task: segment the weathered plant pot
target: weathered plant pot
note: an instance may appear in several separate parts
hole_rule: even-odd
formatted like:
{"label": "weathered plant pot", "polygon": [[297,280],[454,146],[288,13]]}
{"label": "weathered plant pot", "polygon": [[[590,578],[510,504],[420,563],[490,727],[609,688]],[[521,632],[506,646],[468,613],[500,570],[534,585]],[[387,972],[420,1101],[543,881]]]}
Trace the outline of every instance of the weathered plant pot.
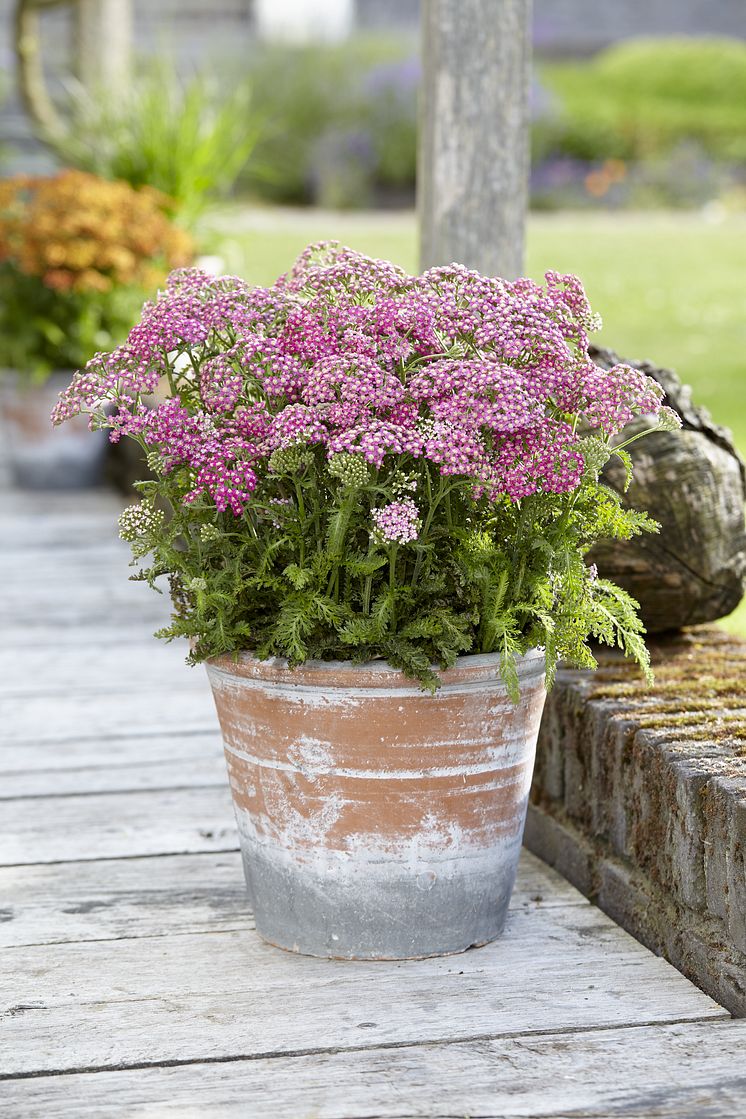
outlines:
{"label": "weathered plant pot", "polygon": [[545,698],[543,652],[533,651],[518,661],[521,701],[515,706],[506,695],[496,655],[467,656],[442,675],[442,688],[433,696],[386,663],[310,662],[292,671],[283,660],[261,661],[247,654],[214,659],[207,666],[221,725],[249,895],[260,936],[279,947],[310,955],[356,959],[402,959],[454,953],[497,939],[504,925],[520,852],[539,725]]}
{"label": "weathered plant pot", "polygon": [[107,444],[106,432],[89,432],[87,417],[79,416],[56,428],[51,425],[50,415],[60,392],[69,384],[72,374],[67,372],[55,372],[41,385],[28,384],[18,375],[6,374],[0,385],[0,415],[12,481],[17,486],[27,489],[74,489],[88,487],[100,483]]}

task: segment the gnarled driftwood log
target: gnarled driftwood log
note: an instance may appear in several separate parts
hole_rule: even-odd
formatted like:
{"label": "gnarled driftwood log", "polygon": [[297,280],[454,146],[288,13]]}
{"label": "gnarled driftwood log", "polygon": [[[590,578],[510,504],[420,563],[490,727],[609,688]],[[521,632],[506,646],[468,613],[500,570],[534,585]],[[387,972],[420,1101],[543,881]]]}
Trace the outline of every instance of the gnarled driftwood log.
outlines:
{"label": "gnarled driftwood log", "polygon": [[[634,478],[624,500],[632,507],[649,512],[662,526],[658,535],[647,534],[627,543],[599,544],[589,556],[603,575],[619,583],[640,602],[642,616],[649,632],[660,632],[720,618],[731,612],[743,597],[746,572],[746,532],[743,507],[746,500],[746,469],[727,430],[713,423],[706,410],[692,404],[691,391],[672,371],[653,367],[649,362],[625,361],[610,351],[593,347],[590,357],[605,369],[621,360],[655,378],[665,388],[665,403],[683,419],[681,431],[653,433],[629,448],[634,462]],[[624,487],[624,467],[614,458],[604,470],[606,482],[621,493]],[[650,425],[643,417],[625,430],[625,435]]]}

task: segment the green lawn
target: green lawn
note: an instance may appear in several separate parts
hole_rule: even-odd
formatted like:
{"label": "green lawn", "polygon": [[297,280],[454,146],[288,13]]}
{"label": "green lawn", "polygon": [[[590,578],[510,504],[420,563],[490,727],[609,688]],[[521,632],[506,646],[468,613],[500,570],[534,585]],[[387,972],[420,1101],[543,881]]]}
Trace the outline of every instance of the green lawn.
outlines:
{"label": "green lawn", "polygon": [[[652,212],[637,214],[531,214],[528,227],[527,273],[538,279],[547,268],[576,272],[583,280],[594,307],[605,319],[600,341],[629,358],[645,358],[675,369],[694,389],[695,400],[709,408],[716,421],[731,427],[741,452],[746,454],[746,215],[731,215],[716,221],[697,214]],[[335,214],[315,211],[225,208],[206,217],[202,234],[205,249],[220,253],[228,270],[256,283],[268,284],[287,268],[304,245],[313,240],[336,238],[366,253],[386,257],[411,270],[416,266],[416,228],[412,214]],[[746,635],[746,602],[726,623]]]}

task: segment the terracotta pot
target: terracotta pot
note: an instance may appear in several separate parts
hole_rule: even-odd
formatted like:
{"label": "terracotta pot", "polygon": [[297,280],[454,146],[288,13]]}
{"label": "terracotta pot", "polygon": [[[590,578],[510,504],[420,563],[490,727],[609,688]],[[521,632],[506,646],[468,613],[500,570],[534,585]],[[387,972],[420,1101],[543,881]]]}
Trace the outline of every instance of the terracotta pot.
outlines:
{"label": "terracotta pot", "polygon": [[41,385],[26,384],[18,374],[6,374],[0,385],[0,415],[12,481],[19,487],[29,489],[72,489],[88,487],[100,483],[107,444],[106,432],[89,432],[87,417],[77,417],[56,428],[51,425],[50,415],[60,392],[69,384],[72,374],[68,372],[55,372]]}
{"label": "terracotta pot", "polygon": [[214,659],[207,666],[221,726],[249,893],[259,934],[276,946],[310,955],[359,959],[414,958],[458,952],[497,938],[503,929],[519,856],[539,725],[545,698],[543,653],[534,650],[518,661],[522,700],[513,706],[501,681],[497,655],[465,656],[442,675],[442,688],[432,696],[386,663],[310,662],[292,671],[282,660],[260,661],[248,654]]}

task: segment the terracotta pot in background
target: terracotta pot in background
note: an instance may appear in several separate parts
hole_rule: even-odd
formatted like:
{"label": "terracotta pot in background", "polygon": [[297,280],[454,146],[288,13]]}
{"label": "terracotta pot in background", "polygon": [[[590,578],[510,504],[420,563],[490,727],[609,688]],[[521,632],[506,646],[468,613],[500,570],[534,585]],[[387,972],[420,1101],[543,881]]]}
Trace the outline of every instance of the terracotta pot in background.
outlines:
{"label": "terracotta pot in background", "polygon": [[465,656],[442,675],[442,688],[433,696],[382,661],[355,667],[349,662],[311,662],[291,671],[283,660],[260,661],[247,654],[215,659],[207,664],[223,735],[247,882],[258,932],[268,941],[286,949],[319,956],[366,959],[410,958],[453,953],[496,939],[503,929],[520,851],[539,724],[545,698],[543,652],[533,651],[518,661],[521,702],[512,704],[500,679],[498,655]]}
{"label": "terracotta pot in background", "polygon": [[87,417],[79,416],[55,429],[51,424],[50,415],[60,392],[69,384],[72,372],[53,372],[44,383],[37,385],[27,383],[18,374],[5,374],[0,385],[0,416],[5,454],[14,484],[26,489],[74,489],[92,486],[100,482],[107,443],[106,432],[89,432]]}

